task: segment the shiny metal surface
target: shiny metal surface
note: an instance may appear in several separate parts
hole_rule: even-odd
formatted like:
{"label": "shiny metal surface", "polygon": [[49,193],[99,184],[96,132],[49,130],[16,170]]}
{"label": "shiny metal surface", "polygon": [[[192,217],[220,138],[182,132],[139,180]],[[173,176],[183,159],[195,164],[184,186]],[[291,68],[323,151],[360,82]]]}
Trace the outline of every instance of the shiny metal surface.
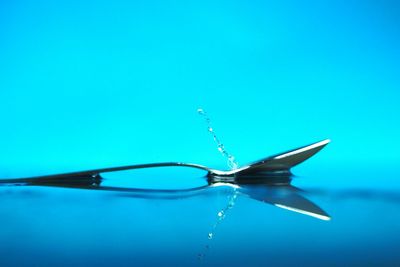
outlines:
{"label": "shiny metal surface", "polygon": [[[16,179],[1,179],[0,185],[44,186],[51,187],[77,188],[84,189],[110,191],[130,193],[129,196],[143,198],[176,198],[189,197],[202,192],[208,188],[219,186],[232,186],[240,194],[259,201],[271,204],[277,207],[300,213],[324,220],[329,220],[330,216],[315,204],[300,194],[301,190],[291,185],[292,176],[290,170],[290,168],[304,161],[316,153],[329,143],[329,139],[321,142],[316,143],[273,156],[261,160],[241,168],[229,171],[224,171],[214,170],[207,167],[195,164],[174,162],[145,164],[119,167],[98,169],[86,171],[52,175],[36,177]],[[203,186],[192,188],[176,190],[159,190],[136,188],[130,188],[114,186],[102,186],[103,178],[101,174],[105,173],[148,168],[154,168],[156,167],[188,167],[195,168],[207,171],[207,177],[208,186]]]}
{"label": "shiny metal surface", "polygon": [[208,172],[208,177],[215,178],[216,181],[231,182],[246,182],[245,177],[251,177],[255,178],[260,177],[264,180],[265,176],[274,177],[282,175],[286,176],[290,174],[290,169],[314,155],[331,141],[328,139],[319,142],[265,158],[237,169],[225,171],[217,170],[200,165],[190,163],[172,162],[156,163],[133,165],[117,167],[105,168],[76,172],[42,176],[29,178],[9,179],[2,180],[1,183],[29,183],[33,179],[38,179],[45,180],[57,178],[57,179],[68,178],[94,177],[102,173],[113,172],[137,169],[163,167],[190,167],[204,170]]}

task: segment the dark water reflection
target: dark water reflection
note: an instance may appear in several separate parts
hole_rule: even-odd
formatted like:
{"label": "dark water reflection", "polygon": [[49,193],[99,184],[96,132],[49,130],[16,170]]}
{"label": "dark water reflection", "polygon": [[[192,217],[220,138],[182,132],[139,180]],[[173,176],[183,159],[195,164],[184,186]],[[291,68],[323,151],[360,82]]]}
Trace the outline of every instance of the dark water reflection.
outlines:
{"label": "dark water reflection", "polygon": [[234,188],[235,194],[243,195],[255,200],[271,204],[277,207],[300,213],[324,220],[330,220],[330,216],[318,206],[303,196],[301,190],[291,185],[292,175],[286,175],[255,176],[243,177],[234,182],[229,183],[220,181],[219,177],[207,177],[208,185],[185,189],[172,190],[154,189],[149,189],[115,186],[108,186],[102,185],[103,179],[99,173],[94,175],[61,176],[3,180],[3,185],[14,186],[42,186],[70,188],[92,190],[99,190],[115,192],[125,192],[125,196],[149,199],[180,199],[197,195],[202,194],[208,189],[213,187],[222,186],[230,187]]}
{"label": "dark water reflection", "polygon": [[400,239],[396,233],[400,231],[399,216],[400,191],[392,186],[373,188],[373,186],[356,188],[353,184],[347,187],[313,186],[314,181],[333,180],[333,177],[310,177],[300,180],[285,177],[279,185],[266,182],[231,184],[210,181],[200,175],[185,178],[196,180],[192,187],[174,189],[150,188],[141,188],[126,184],[121,180],[113,183],[114,177],[89,176],[57,179],[28,179],[16,181],[8,180],[0,188],[0,213],[1,219],[0,237],[4,242],[0,246],[0,266],[7,266],[53,266],[134,266],[176,265],[183,266],[218,266],[222,265],[239,266],[295,266],[302,265],[313,266],[364,265],[395,266],[400,260],[396,252]]}

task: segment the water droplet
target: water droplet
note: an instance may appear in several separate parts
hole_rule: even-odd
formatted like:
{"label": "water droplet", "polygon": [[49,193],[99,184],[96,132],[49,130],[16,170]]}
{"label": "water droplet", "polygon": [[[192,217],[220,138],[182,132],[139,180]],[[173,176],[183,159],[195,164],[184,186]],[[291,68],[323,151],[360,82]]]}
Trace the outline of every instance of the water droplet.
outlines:
{"label": "water droplet", "polygon": [[210,239],[210,241],[213,237],[213,233],[208,233],[208,239]]}
{"label": "water droplet", "polygon": [[227,158],[227,163],[228,167],[232,170],[236,169],[240,166],[239,165],[234,156],[229,153],[228,152],[215,133],[214,130],[211,125],[211,121],[207,114],[205,110],[201,108],[198,108],[197,111],[199,115],[203,116],[207,125],[207,128],[214,140],[217,145],[219,151],[223,156]]}
{"label": "water droplet", "polygon": [[224,215],[224,211],[220,211],[219,213],[218,211],[218,217],[222,217]]}

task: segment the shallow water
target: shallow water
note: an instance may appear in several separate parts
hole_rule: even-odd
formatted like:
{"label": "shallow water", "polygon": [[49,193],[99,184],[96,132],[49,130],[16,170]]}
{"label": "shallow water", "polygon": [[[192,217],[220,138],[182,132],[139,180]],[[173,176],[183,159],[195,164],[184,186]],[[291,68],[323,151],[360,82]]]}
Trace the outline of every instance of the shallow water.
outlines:
{"label": "shallow water", "polygon": [[[124,191],[102,190],[40,186],[0,186],[0,209],[1,222],[0,235],[0,266],[116,266],[153,266],[160,265],[183,266],[267,266],[337,266],[341,265],[376,266],[397,266],[400,262],[398,251],[400,224],[400,186],[392,182],[399,177],[400,170],[396,169],[362,171],[355,169],[330,170],[322,168],[305,170],[308,175],[293,178],[292,185],[300,189],[299,194],[318,206],[331,216],[331,220],[327,221],[277,207],[266,201],[260,201],[242,193],[236,194],[236,189],[226,185],[208,188],[204,173],[194,170],[184,170],[176,168],[131,171],[105,175],[102,185],[109,187],[156,189]],[[271,192],[258,185],[252,192],[265,195],[267,200]],[[193,187],[198,188],[194,190],[185,190]]]}

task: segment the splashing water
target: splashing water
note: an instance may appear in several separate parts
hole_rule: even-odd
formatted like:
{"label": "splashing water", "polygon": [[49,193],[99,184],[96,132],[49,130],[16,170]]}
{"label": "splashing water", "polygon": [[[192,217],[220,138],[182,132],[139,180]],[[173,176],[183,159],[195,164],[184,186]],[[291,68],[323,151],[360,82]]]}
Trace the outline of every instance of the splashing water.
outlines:
{"label": "splashing water", "polygon": [[227,160],[228,167],[232,170],[236,169],[240,166],[239,165],[234,156],[227,151],[224,146],[221,142],[219,138],[217,136],[213,128],[212,129],[211,121],[208,115],[204,109],[200,108],[197,109],[198,114],[202,116],[204,118],[209,132],[212,136],[214,140],[217,145],[218,150]]}
{"label": "splashing water", "polygon": [[230,209],[232,209],[234,206],[239,193],[237,189],[235,188],[234,188],[232,193],[229,198],[228,203],[226,206],[217,213],[217,220],[214,224],[211,231],[208,234],[208,239],[212,239],[214,236],[215,231],[219,224],[224,220]]}
{"label": "splashing water", "polygon": [[[212,129],[211,121],[208,115],[204,109],[198,108],[197,110],[198,114],[202,116],[206,122],[207,128],[209,132],[212,136],[214,140],[217,145],[218,151],[227,159],[227,163],[228,167],[232,170],[239,168],[239,165],[234,156],[227,151],[216,134],[213,128]],[[208,242],[210,243],[214,237],[217,228],[222,222],[226,217],[229,212],[229,210],[233,208],[235,204],[237,198],[239,194],[238,188],[234,188],[232,193],[229,197],[227,205],[217,213],[217,217],[216,221],[207,235]],[[203,260],[207,253],[206,253],[210,248],[210,244],[208,243],[204,246],[204,251],[198,254],[198,259]]]}
{"label": "splashing water", "polygon": [[203,252],[199,253],[197,256],[199,260],[204,260],[208,251],[210,248],[210,243],[214,237],[216,231],[218,227],[223,221],[226,217],[229,212],[234,206],[237,200],[239,193],[239,192],[236,187],[235,189],[234,187],[232,194],[230,194],[227,205],[217,213],[217,216],[216,221],[213,225],[211,229],[208,233],[207,236],[208,242],[204,245],[203,250]]}

